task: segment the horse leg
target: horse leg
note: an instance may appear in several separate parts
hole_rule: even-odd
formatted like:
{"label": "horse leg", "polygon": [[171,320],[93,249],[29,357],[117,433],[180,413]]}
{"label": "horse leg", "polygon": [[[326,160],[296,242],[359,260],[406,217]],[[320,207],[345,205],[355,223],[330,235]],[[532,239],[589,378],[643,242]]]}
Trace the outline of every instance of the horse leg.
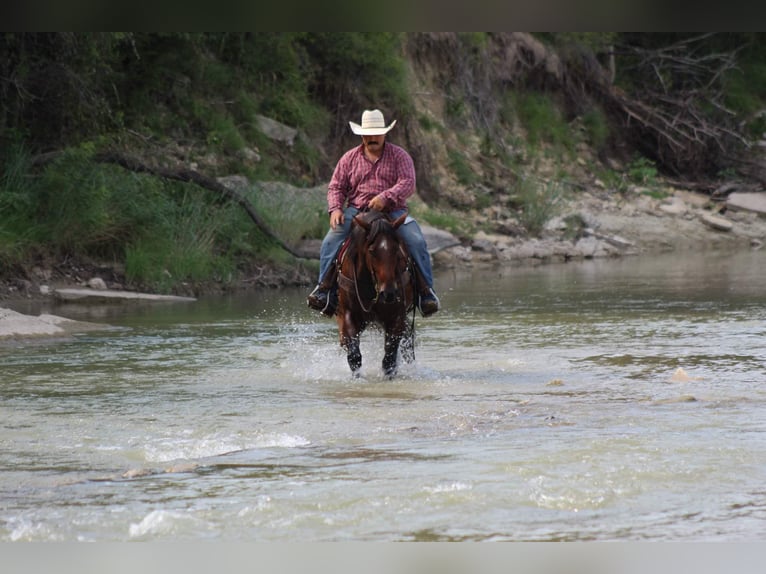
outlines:
{"label": "horse leg", "polygon": [[358,378],[362,363],[362,356],[360,346],[360,339],[362,328],[359,327],[350,313],[346,311],[337,315],[337,321],[339,329],[340,343],[341,347],[346,350],[347,356],[347,360],[353,376]]}
{"label": "horse leg", "polygon": [[387,331],[385,335],[384,348],[384,357],[382,363],[382,367],[386,376],[390,378],[395,376],[397,372],[398,353],[401,336]]}
{"label": "horse leg", "polygon": [[362,356],[360,348],[360,340],[358,336],[356,336],[347,341],[344,346],[347,353],[347,360],[353,377],[359,377],[359,373],[362,365]]}

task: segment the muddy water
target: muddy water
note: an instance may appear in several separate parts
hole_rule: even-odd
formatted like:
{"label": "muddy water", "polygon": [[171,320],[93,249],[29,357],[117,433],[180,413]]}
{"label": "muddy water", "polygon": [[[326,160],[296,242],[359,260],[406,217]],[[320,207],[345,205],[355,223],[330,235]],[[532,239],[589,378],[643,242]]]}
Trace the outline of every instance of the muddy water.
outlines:
{"label": "muddy water", "polygon": [[116,328],[68,339],[4,344],[0,354],[0,541],[252,540],[265,541],[534,540],[761,540],[766,533],[766,350],[766,253],[755,252],[723,255],[681,255],[488,271],[440,273],[436,280],[445,310],[430,319],[417,319],[416,361],[391,382],[381,375],[382,335],[371,330],[363,339],[363,378],[350,379],[333,324],[305,308],[305,290],[281,290],[248,297],[204,299],[192,304],[96,307],[62,306],[43,310],[75,318],[108,323]]}

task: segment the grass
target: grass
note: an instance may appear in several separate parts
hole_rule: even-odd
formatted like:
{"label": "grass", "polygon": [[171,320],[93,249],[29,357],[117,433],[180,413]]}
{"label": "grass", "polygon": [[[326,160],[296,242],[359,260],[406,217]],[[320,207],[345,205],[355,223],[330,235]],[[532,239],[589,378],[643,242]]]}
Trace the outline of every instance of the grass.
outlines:
{"label": "grass", "polygon": [[454,173],[457,180],[460,184],[467,186],[475,184],[480,179],[465,158],[463,153],[454,149],[447,149],[450,170]]}
{"label": "grass", "polygon": [[516,115],[527,133],[527,142],[529,146],[535,147],[544,142],[552,145],[561,152],[573,153],[575,142],[569,125],[564,119],[559,108],[551,97],[547,94],[535,92],[520,92],[515,94],[513,99]]}
{"label": "grass", "polygon": [[[7,270],[28,264],[36,253],[46,253],[59,258],[88,258],[124,262],[127,279],[137,285],[162,292],[171,291],[174,286],[187,281],[226,280],[252,260],[287,260],[291,257],[275,246],[250,220],[239,205],[222,201],[217,195],[195,186],[132,173],[115,166],[95,163],[87,145],[67,152],[50,164],[35,178],[28,178],[25,165],[29,162],[22,149],[8,157],[0,186],[0,269]],[[317,188],[304,189],[282,184],[265,185],[251,190],[251,199],[257,210],[275,232],[287,242],[294,244],[304,238],[320,238],[326,232],[325,191]]]}
{"label": "grass", "polygon": [[519,222],[523,225],[530,235],[536,236],[540,234],[547,222],[558,213],[561,204],[564,198],[564,188],[558,181],[543,182],[531,179],[522,179],[517,183],[514,194],[520,207],[518,215]]}

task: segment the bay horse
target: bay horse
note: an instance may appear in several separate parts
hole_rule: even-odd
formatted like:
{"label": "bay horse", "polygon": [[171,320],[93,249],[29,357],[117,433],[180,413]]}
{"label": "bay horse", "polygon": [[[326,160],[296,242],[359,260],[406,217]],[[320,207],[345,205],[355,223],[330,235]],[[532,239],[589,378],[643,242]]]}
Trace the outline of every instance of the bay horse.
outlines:
{"label": "bay horse", "polygon": [[[358,376],[362,365],[362,356],[360,348],[360,336],[369,324],[375,324],[382,328],[384,333],[384,355],[381,367],[388,378],[395,376],[398,366],[398,355],[401,343],[402,356],[406,362],[414,362],[414,312],[415,298],[414,275],[411,262],[404,243],[395,232],[405,222],[406,213],[392,222],[383,212],[372,210],[358,213],[354,218],[348,239],[338,259],[338,303],[336,314],[341,347],[346,350],[348,363],[354,377]],[[408,311],[413,311],[412,325],[407,322]]]}

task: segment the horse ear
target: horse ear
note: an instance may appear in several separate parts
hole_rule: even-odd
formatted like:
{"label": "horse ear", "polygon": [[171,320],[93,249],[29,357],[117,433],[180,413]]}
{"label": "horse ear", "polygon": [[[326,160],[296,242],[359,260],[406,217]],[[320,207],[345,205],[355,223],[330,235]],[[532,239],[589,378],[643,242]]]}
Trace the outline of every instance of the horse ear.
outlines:
{"label": "horse ear", "polygon": [[370,223],[364,220],[362,216],[362,214],[358,214],[354,217],[354,221],[365,230],[369,231],[370,227]]}
{"label": "horse ear", "polygon": [[406,220],[408,214],[404,213],[394,221],[392,222],[392,226],[394,229],[398,229]]}

